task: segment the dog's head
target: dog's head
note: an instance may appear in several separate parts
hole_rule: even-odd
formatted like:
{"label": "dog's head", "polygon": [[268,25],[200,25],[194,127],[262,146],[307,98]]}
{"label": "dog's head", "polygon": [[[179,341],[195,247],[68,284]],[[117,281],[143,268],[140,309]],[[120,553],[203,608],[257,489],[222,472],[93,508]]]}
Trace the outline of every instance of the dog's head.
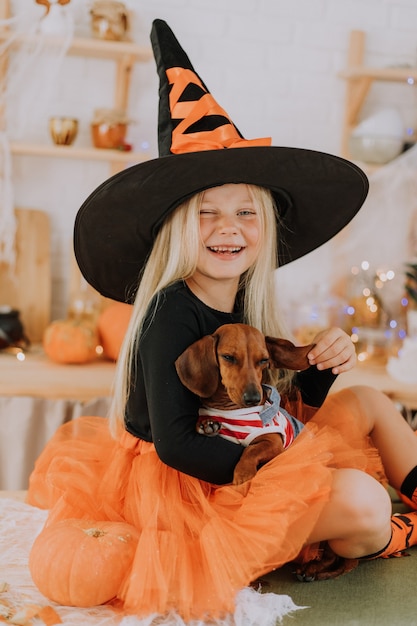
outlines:
{"label": "dog's head", "polygon": [[256,328],[243,324],[226,324],[218,328],[215,333],[204,337],[193,344],[182,353],[175,363],[180,380],[190,390],[204,400],[205,404],[219,408],[219,404],[225,407],[226,397],[237,407],[249,407],[261,404],[263,397],[262,385],[265,370],[270,367],[303,370],[310,366],[307,357],[314,344],[298,347],[288,340],[278,338],[266,337]]}

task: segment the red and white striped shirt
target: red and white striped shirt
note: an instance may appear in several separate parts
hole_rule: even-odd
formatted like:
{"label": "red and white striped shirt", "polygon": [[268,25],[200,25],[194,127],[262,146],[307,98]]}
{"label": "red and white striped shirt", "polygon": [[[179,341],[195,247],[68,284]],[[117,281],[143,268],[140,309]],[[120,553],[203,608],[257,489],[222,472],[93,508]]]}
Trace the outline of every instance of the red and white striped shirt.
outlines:
{"label": "red and white striped shirt", "polygon": [[218,435],[228,440],[241,445],[247,446],[257,437],[262,434],[269,433],[279,433],[283,439],[284,449],[288,447],[294,440],[295,437],[293,425],[286,415],[278,409],[275,414],[268,418],[266,424],[261,418],[261,412],[271,408],[271,402],[267,401],[264,405],[253,407],[230,410],[222,410],[205,407],[201,407],[199,411],[199,418],[197,424],[197,430],[202,434],[208,434],[204,428],[204,423],[208,420],[215,423],[216,427],[209,435]]}

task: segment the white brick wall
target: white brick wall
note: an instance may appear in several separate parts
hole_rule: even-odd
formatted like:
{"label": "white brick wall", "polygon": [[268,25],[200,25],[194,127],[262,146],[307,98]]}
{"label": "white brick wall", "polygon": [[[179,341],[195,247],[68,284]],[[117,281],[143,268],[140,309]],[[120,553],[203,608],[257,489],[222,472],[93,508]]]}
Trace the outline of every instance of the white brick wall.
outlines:
{"label": "white brick wall", "polygon": [[[171,25],[199,73],[221,105],[228,111],[243,134],[248,137],[271,135],[274,144],[304,147],[339,153],[345,84],[338,76],[346,61],[349,30],[362,29],[368,32],[366,56],[368,64],[381,65],[404,63],[417,64],[417,0],[209,0],[126,0],[126,5],[135,12],[133,34],[136,41],[148,45],[152,18],[164,18]],[[68,260],[75,214],[83,200],[109,173],[104,164],[23,157],[14,157],[16,205],[43,209],[50,214],[52,223],[53,275],[53,317],[64,316],[67,304]],[[78,145],[89,144],[89,124],[94,108],[112,105],[113,64],[105,62],[72,58],[66,60],[54,94],[45,111],[44,123],[37,122],[29,128],[28,137],[48,142],[47,120],[50,115],[64,113],[78,117],[81,123]],[[144,140],[150,143],[149,156],[156,156],[157,82],[153,61],[146,66],[137,66],[133,74],[130,113],[137,122],[131,129],[129,137],[137,149]],[[381,106],[394,105],[401,109],[406,126],[417,125],[417,89],[390,85],[379,85],[373,88],[364,111],[365,115]],[[71,6],[75,13],[79,30],[88,30],[88,1],[72,0]],[[14,10],[43,10],[29,0],[13,0]],[[325,254],[326,270],[323,275],[334,280],[328,273],[329,260]]]}

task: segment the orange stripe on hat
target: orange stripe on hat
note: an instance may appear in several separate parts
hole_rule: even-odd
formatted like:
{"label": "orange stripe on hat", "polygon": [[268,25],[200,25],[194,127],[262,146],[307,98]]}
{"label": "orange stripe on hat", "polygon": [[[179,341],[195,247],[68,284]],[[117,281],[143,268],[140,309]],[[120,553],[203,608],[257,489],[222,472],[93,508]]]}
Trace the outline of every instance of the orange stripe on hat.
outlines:
{"label": "orange stripe on hat", "polygon": [[[269,146],[272,138],[263,138],[248,140],[244,139],[239,133],[228,115],[207,90],[196,74],[191,70],[178,67],[168,69],[166,73],[171,89],[169,97],[169,104],[172,119],[181,120],[172,132],[171,152],[177,154],[199,151],[237,147],[262,146]],[[222,120],[216,128],[197,132],[187,132],[192,125],[209,116],[217,116]],[[185,90],[191,84],[195,84],[205,93],[196,101],[180,100]]]}

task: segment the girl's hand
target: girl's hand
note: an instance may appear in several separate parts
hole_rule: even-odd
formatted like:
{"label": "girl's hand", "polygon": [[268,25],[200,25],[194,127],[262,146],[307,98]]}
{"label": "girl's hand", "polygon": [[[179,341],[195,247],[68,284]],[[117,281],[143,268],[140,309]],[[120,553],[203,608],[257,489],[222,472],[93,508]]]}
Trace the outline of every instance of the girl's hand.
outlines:
{"label": "girl's hand", "polygon": [[349,336],[341,329],[337,327],[332,327],[318,333],[315,337],[312,342],[316,344],[307,356],[311,365],[316,365],[318,370],[322,370],[331,368],[333,374],[339,374],[347,371],[353,368],[356,363],[356,354],[354,346]]}

